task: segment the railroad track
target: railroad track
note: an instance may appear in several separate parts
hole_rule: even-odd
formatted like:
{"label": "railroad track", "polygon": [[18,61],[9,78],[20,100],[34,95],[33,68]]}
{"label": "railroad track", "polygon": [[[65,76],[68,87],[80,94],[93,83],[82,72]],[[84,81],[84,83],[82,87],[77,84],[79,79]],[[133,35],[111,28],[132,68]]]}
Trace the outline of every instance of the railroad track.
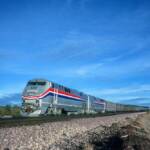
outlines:
{"label": "railroad track", "polygon": [[109,116],[121,114],[126,113],[130,113],[128,112],[110,112],[112,113],[108,112],[110,113],[93,114],[88,114],[80,115],[82,114],[76,115],[68,115],[70,116],[64,115],[52,115],[36,117],[19,117],[5,118],[1,118],[0,121],[0,128],[4,128],[11,127],[20,126],[33,125],[51,122],[64,121],[70,121],[72,119],[87,118],[94,117],[98,117]]}

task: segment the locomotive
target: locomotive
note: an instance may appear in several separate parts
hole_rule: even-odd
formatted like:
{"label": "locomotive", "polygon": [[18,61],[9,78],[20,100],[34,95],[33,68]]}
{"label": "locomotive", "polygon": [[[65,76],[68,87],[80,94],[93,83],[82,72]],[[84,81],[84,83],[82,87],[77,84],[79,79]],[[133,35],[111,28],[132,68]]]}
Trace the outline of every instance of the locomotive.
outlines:
{"label": "locomotive", "polygon": [[147,109],[146,107],[138,106],[126,105],[114,103],[108,101],[88,94],[86,94],[77,90],[73,89],[67,87],[44,79],[34,79],[29,81],[28,82],[22,94],[22,108],[21,112],[22,116],[35,116],[51,114],[63,114],[61,113],[71,114],[98,113],[112,112],[125,111],[143,111]]}

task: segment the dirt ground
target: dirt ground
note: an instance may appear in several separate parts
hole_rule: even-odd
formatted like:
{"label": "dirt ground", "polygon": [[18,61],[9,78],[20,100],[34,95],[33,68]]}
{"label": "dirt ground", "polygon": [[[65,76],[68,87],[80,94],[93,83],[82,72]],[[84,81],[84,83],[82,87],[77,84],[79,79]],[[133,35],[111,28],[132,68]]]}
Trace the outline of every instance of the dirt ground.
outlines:
{"label": "dirt ground", "polygon": [[115,123],[108,127],[109,126],[103,126],[103,130],[102,131],[102,126],[96,128],[84,133],[84,134],[76,136],[71,139],[67,139],[61,143],[58,144],[58,143],[53,146],[54,147],[49,147],[49,149],[56,149],[61,150],[59,149],[72,150],[150,150],[150,113],[143,113],[145,114],[140,114],[136,119],[127,117],[125,122]]}
{"label": "dirt ground", "polygon": [[[29,126],[18,126],[14,127],[2,128],[0,130],[0,150],[8,149],[11,150],[43,150],[52,149],[50,145],[55,145],[55,143],[63,142],[64,140],[68,145],[68,140],[72,139],[72,137],[76,137],[79,135],[83,135],[89,131],[98,127],[99,131],[100,131],[104,128],[101,126],[105,126],[110,127],[113,123],[124,122],[124,124],[127,122],[126,119],[128,116],[130,119],[134,119],[138,117],[137,116],[141,114],[141,112],[139,113],[134,113],[120,114],[112,116],[95,117],[87,118],[80,118],[74,119],[67,121],[50,122],[46,123],[33,125]],[[56,150],[56,146],[54,146],[53,150]],[[64,149],[69,146],[65,145],[67,146],[64,146]],[[72,143],[71,145],[70,149],[72,149]],[[59,148],[62,150],[62,147]]]}
{"label": "dirt ground", "polygon": [[101,140],[95,140],[91,141],[90,146],[86,148],[87,147],[83,148],[87,150],[89,149],[100,150],[150,150],[150,113],[140,115],[136,120],[129,120],[130,123],[126,126],[120,128],[118,125],[113,125],[106,131],[111,133],[109,134]]}

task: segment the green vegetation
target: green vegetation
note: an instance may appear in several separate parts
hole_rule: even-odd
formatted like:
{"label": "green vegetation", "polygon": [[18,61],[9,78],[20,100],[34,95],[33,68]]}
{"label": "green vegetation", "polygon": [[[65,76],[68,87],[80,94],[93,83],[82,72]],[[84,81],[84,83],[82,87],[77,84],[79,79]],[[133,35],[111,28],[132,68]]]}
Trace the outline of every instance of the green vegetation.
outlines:
{"label": "green vegetation", "polygon": [[20,114],[20,107],[16,105],[12,106],[11,105],[8,105],[4,106],[0,106],[0,116],[6,116],[4,115],[15,116],[19,116]]}

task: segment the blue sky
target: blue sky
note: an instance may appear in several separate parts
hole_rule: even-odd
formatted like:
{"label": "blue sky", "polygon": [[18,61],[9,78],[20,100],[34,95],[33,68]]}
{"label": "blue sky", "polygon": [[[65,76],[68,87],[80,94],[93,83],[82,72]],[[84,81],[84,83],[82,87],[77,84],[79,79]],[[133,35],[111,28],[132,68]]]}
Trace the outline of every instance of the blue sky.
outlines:
{"label": "blue sky", "polygon": [[0,98],[8,97],[12,94],[21,93],[27,81],[34,78],[45,78],[65,85],[72,88],[78,89],[87,93],[117,102],[126,100],[144,98],[148,103],[150,100],[150,42],[150,1],[146,0],[128,0],[124,1],[118,0],[47,0],[43,1],[39,0],[1,0],[0,3],[0,83]]}

